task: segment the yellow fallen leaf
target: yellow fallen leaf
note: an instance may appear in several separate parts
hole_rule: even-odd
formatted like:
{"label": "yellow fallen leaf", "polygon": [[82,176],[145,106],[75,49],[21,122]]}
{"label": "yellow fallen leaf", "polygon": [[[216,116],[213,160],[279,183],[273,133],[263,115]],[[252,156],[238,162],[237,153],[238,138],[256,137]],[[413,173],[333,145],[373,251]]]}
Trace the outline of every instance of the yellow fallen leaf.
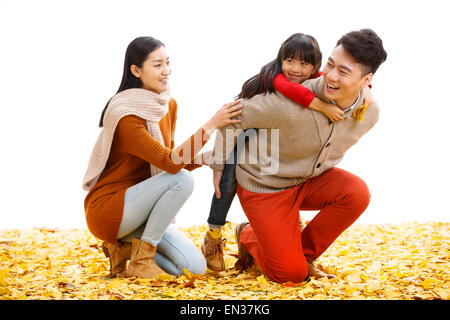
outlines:
{"label": "yellow fallen leaf", "polygon": [[345,256],[349,254],[350,252],[347,250],[341,250],[338,254],[338,256]]}
{"label": "yellow fallen leaf", "polygon": [[344,291],[346,296],[352,296],[353,293],[358,290],[357,288],[349,286],[348,285],[345,289],[345,291]]}
{"label": "yellow fallen leaf", "polygon": [[4,287],[0,287],[0,296],[9,294],[9,292],[8,288]]}
{"label": "yellow fallen leaf", "polygon": [[302,294],[304,295],[308,295],[314,293],[314,289],[310,286],[308,286],[304,288],[301,291]]}
{"label": "yellow fallen leaf", "polygon": [[261,284],[265,285],[269,284],[264,275],[260,275],[262,276],[257,277],[257,281]]}
{"label": "yellow fallen leaf", "polygon": [[53,287],[48,287],[47,290],[48,297],[49,296],[57,299],[61,299],[62,297],[62,292],[57,289]]}
{"label": "yellow fallen leaf", "polygon": [[111,280],[108,286],[111,289],[118,289],[122,288],[122,286],[123,282],[121,280],[117,279],[112,279],[114,280]]}
{"label": "yellow fallen leaf", "polygon": [[183,269],[184,273],[188,279],[190,279],[194,276],[193,275],[188,269],[185,268]]}
{"label": "yellow fallen leaf", "polygon": [[216,286],[216,282],[213,280],[209,279],[207,280],[209,284],[214,286],[215,284]]}
{"label": "yellow fallen leaf", "polygon": [[450,289],[436,288],[438,289],[433,289],[436,293],[437,294],[438,294],[441,299],[446,300],[450,300]]}
{"label": "yellow fallen leaf", "polygon": [[8,286],[9,283],[8,278],[10,277],[9,275],[9,271],[5,269],[0,269],[0,287],[3,286]]}
{"label": "yellow fallen leaf", "polygon": [[391,299],[397,298],[401,296],[401,293],[397,291],[390,290],[386,290],[384,293],[385,297]]}
{"label": "yellow fallen leaf", "polygon": [[164,291],[163,294],[166,296],[173,297],[178,295],[177,292],[176,292],[172,290],[166,290],[168,291]]}
{"label": "yellow fallen leaf", "polygon": [[347,279],[348,281],[353,282],[359,282],[361,281],[360,274],[358,273],[353,273],[351,274],[347,277]]}
{"label": "yellow fallen leaf", "polygon": [[[325,272],[337,275],[334,279],[321,278],[294,285],[276,283],[263,276],[256,265],[241,272],[228,269],[219,273],[208,270],[205,275],[197,275],[189,272],[176,278],[165,274],[157,279],[127,278],[119,279],[109,279],[109,261],[101,249],[101,240],[94,238],[87,229],[56,230],[52,232],[35,230],[0,230],[0,300],[7,299],[77,299],[81,300],[136,299],[146,300],[151,299],[243,299],[247,300],[274,299],[420,299],[449,299],[448,274],[448,262],[450,258],[450,223],[438,222],[423,223],[407,223],[395,225],[353,225],[338,237],[334,243],[318,258],[317,265]],[[228,241],[224,251],[225,260],[236,260],[237,249],[234,232],[235,224],[227,222],[222,229],[223,238]],[[182,230],[200,251],[208,227],[206,223]],[[420,227],[420,234],[414,231]]]}
{"label": "yellow fallen leaf", "polygon": [[423,288],[427,290],[431,288],[432,283],[436,282],[436,280],[431,278],[428,278],[424,280],[419,284],[421,284]]}
{"label": "yellow fallen leaf", "polygon": [[164,281],[169,281],[174,279],[175,277],[169,274],[164,273],[157,275],[157,280]]}

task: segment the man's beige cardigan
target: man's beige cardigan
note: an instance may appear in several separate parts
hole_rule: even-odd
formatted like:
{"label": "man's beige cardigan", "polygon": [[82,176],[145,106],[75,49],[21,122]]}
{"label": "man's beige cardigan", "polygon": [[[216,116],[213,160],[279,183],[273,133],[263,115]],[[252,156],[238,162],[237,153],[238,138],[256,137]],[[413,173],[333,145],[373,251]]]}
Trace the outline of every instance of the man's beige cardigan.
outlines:
{"label": "man's beige cardigan", "polygon": [[[346,151],[374,126],[379,116],[379,108],[376,102],[367,108],[362,122],[352,117],[351,111],[345,113],[344,120],[333,123],[322,113],[308,108],[304,108],[278,93],[257,95],[249,99],[242,99],[243,111],[240,117],[241,123],[231,124],[216,131],[216,139],[210,166],[214,170],[223,170],[228,154],[236,143],[232,137],[236,130],[256,129],[256,134],[251,134],[240,155],[236,169],[237,182],[245,189],[252,192],[267,193],[273,193],[300,184],[310,177],[314,177],[335,166],[341,161]],[[323,99],[323,77],[309,80],[302,83],[319,97]],[[365,91],[361,89],[357,105],[362,105]],[[253,146],[257,146],[257,152],[250,152]],[[248,155],[257,155],[256,159]]]}

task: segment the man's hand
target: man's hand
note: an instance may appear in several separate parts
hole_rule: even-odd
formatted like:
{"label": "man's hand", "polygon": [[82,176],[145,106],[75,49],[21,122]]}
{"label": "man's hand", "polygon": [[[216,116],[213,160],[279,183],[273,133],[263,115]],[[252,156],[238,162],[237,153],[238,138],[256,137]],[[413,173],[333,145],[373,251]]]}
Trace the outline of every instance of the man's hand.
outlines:
{"label": "man's hand", "polygon": [[221,195],[220,190],[220,182],[223,172],[224,171],[213,171],[213,181],[215,193],[217,199],[220,199]]}
{"label": "man's hand", "polygon": [[373,94],[372,96],[371,90],[367,87],[365,87],[364,90],[365,90],[364,101],[363,103],[368,106],[369,106],[374,103]]}

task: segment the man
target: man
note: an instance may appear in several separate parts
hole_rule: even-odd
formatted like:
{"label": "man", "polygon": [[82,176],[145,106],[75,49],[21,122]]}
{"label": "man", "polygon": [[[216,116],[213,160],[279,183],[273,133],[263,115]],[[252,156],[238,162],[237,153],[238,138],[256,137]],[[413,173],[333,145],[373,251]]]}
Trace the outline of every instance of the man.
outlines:
{"label": "man", "polygon": [[[250,223],[244,223],[237,226],[236,235],[239,245],[239,257],[236,267],[245,267],[253,258],[268,278],[280,283],[288,281],[301,282],[309,275],[318,276],[323,275],[315,269],[313,263],[336,239],[346,229],[361,215],[369,204],[370,196],[368,188],[362,179],[344,170],[335,167],[342,159],[346,151],[374,126],[378,119],[379,109],[376,103],[367,108],[355,110],[364,100],[364,88],[370,85],[374,74],[387,57],[381,40],[370,28],[348,33],[340,39],[330,56],[323,71],[323,77],[306,81],[302,83],[321,98],[334,103],[344,111],[344,120],[334,123],[322,114],[313,110],[302,108],[278,93],[258,95],[241,101],[244,106],[240,123],[222,128],[217,134],[211,166],[217,181],[225,162],[230,145],[230,129],[244,129],[254,128],[258,133],[264,131],[264,135],[254,134],[248,138],[236,168],[237,193],[243,209]],[[321,210],[302,231],[299,227],[299,210]],[[251,152],[256,144],[257,162]],[[246,162],[246,154],[251,156]],[[277,171],[273,170],[275,162]]]}

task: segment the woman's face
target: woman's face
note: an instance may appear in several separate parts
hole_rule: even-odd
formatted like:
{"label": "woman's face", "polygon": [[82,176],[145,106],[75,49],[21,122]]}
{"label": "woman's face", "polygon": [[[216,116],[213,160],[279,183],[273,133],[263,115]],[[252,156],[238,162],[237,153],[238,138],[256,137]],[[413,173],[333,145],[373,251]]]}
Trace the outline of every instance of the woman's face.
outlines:
{"label": "woman's face", "polygon": [[168,56],[165,48],[166,47],[162,46],[149,54],[147,58],[144,62],[141,68],[134,65],[131,66],[131,70],[134,75],[141,80],[142,84],[142,88],[152,91],[156,93],[160,93],[168,89],[168,84],[169,76],[171,73],[171,69]]}
{"label": "woman's face", "polygon": [[313,74],[315,70],[315,66],[309,63],[302,60],[291,58],[286,59],[282,60],[282,72],[287,79],[292,82],[296,83],[300,83],[306,80]]}

